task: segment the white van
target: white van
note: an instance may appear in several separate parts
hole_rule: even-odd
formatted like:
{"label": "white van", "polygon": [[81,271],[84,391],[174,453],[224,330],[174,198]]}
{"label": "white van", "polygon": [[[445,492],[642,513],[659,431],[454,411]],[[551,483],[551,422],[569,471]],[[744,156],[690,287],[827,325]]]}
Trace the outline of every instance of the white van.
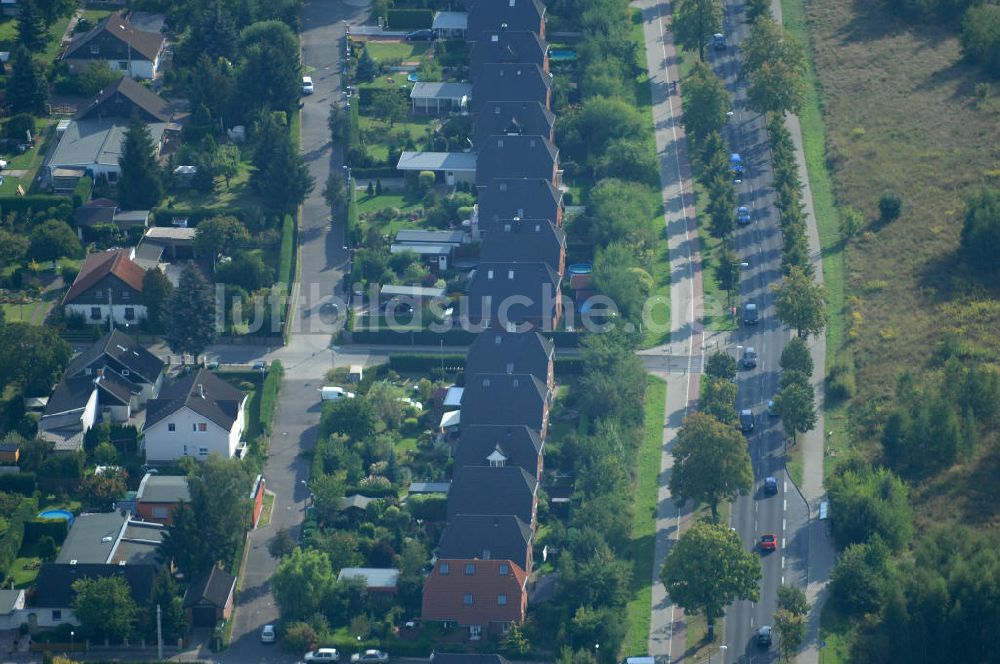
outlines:
{"label": "white van", "polygon": [[325,386],[319,389],[322,401],[335,401],[344,398],[354,398],[356,395],[352,392],[345,391],[342,387],[334,386]]}
{"label": "white van", "polygon": [[624,664],[655,664],[655,658],[651,656],[638,656],[636,657],[629,657],[626,659]]}

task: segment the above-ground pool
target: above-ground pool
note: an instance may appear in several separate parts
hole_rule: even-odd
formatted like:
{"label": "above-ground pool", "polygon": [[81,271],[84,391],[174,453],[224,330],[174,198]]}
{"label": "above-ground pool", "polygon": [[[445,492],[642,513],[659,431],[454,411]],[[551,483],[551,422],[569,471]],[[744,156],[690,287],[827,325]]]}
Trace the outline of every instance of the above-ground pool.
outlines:
{"label": "above-ground pool", "polygon": [[415,73],[411,73],[407,76],[407,80],[410,82],[418,82],[420,79],[419,74],[414,72]]}
{"label": "above-ground pool", "polygon": [[576,274],[579,275],[590,274],[592,271],[592,265],[588,263],[578,263],[576,264],[572,264],[567,267],[568,272],[572,275]]}
{"label": "above-ground pool", "polygon": [[68,525],[71,527],[75,518],[71,511],[60,509],[55,509],[53,510],[47,510],[43,511],[38,514],[38,518],[55,519],[60,519],[68,521]]}
{"label": "above-ground pool", "polygon": [[551,61],[571,61],[576,59],[578,54],[573,50],[551,50],[549,53],[549,57]]}

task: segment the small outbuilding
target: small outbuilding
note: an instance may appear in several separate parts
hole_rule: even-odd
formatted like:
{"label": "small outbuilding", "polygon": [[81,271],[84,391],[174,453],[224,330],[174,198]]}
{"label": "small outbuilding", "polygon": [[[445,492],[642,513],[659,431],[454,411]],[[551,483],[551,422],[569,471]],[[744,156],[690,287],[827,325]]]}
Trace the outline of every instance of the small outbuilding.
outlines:
{"label": "small outbuilding", "polygon": [[208,572],[203,574],[196,578],[186,592],[183,601],[183,606],[187,614],[188,620],[192,627],[214,627],[221,621],[228,619],[232,613],[234,601],[236,584],[236,577],[218,567],[214,567]]}

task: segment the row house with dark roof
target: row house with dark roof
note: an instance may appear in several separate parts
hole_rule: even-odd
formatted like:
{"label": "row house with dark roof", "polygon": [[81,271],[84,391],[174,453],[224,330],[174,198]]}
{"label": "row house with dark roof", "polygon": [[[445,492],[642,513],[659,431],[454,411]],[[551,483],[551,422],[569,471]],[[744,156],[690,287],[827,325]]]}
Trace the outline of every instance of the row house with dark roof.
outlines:
{"label": "row house with dark roof", "polygon": [[558,152],[553,144],[555,116],[551,113],[551,86],[545,37],[545,6],[537,0],[467,0],[466,34],[470,50],[478,201],[471,218],[472,240],[480,243],[480,262],[467,283],[462,323],[482,331],[469,348],[460,407],[461,423],[453,454],[453,475],[447,502],[447,524],[441,536],[432,569],[423,588],[422,618],[465,627],[470,641],[501,634],[525,619],[540,485],[544,464],[544,445],[554,389],[554,346],[537,331],[557,329],[561,315],[561,280],[565,265],[565,235],[562,230],[562,194],[559,189]]}

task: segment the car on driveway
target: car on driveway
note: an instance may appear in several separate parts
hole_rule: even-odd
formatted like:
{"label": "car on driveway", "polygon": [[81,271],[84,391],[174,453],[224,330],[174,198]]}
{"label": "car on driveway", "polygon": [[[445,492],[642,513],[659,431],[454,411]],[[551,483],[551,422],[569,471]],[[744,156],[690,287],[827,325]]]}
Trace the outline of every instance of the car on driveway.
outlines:
{"label": "car on driveway", "polygon": [[417,41],[432,41],[435,37],[435,32],[431,29],[422,29],[407,33],[405,36],[405,40],[410,42]]}
{"label": "car on driveway", "polygon": [[737,210],[736,220],[738,225],[749,225],[752,221],[751,212],[747,206],[740,206]]}
{"label": "car on driveway", "polygon": [[755,426],[753,411],[750,409],[744,409],[740,411],[739,418],[740,429],[743,433],[748,434],[754,430]]}
{"label": "car on driveway", "polygon": [[302,76],[302,95],[312,95],[314,92],[314,86],[312,78],[309,76]]}
{"label": "car on driveway", "polygon": [[340,654],[336,648],[319,648],[319,649],[305,653],[304,662],[308,663],[315,662],[340,662]]}
{"label": "car on driveway", "polygon": [[388,662],[389,658],[388,654],[382,651],[373,649],[363,651],[363,653],[356,653],[351,656],[351,662]]}
{"label": "car on driveway", "polygon": [[772,533],[768,533],[761,536],[759,540],[759,547],[762,552],[767,551],[775,551],[777,547],[777,540],[776,535]]}
{"label": "car on driveway", "polygon": [[778,481],[776,477],[772,476],[767,476],[764,481],[764,493],[768,495],[772,495],[777,494],[778,490]]}
{"label": "car on driveway", "polygon": [[351,399],[355,397],[355,393],[347,391],[343,388],[338,386],[325,386],[318,389],[320,393],[322,401],[336,401],[345,398]]}
{"label": "car on driveway", "polygon": [[758,357],[757,353],[753,347],[749,347],[744,350],[741,360],[741,363],[744,368],[749,369],[757,367]]}
{"label": "car on driveway", "polygon": [[276,640],[276,630],[274,624],[267,624],[262,629],[260,637],[261,642],[265,644],[273,644]]}
{"label": "car on driveway", "polygon": [[756,635],[755,640],[758,646],[764,648],[769,648],[772,644],[772,630],[771,626],[762,626],[758,631]]}

